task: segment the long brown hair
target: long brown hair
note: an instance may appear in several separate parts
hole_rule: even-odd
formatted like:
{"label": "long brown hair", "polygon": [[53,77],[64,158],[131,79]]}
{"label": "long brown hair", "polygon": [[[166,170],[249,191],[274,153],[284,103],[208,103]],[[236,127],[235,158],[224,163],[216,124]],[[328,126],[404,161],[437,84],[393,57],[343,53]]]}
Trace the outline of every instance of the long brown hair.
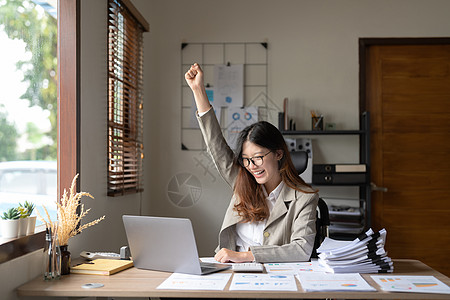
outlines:
{"label": "long brown hair", "polygon": [[245,128],[241,131],[237,140],[236,158],[235,163],[239,165],[240,169],[234,187],[234,192],[238,200],[233,209],[241,216],[244,222],[252,222],[265,220],[269,215],[269,209],[267,205],[262,185],[258,184],[253,176],[242,164],[242,149],[244,142],[249,141],[255,144],[268,149],[275,153],[278,150],[282,150],[283,156],[279,161],[278,167],[282,181],[290,188],[306,193],[316,193],[308,184],[306,184],[297,172],[292,161],[287,147],[284,138],[276,127],[269,123],[264,121],[260,121]]}

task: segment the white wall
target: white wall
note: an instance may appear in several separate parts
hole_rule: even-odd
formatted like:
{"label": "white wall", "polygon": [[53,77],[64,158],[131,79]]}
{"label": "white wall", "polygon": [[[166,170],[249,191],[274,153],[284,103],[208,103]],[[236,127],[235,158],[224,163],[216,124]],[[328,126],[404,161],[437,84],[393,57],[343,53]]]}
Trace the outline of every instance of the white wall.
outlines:
{"label": "white wall", "polygon": [[[298,128],[309,128],[309,109],[315,109],[324,114],[327,122],[335,122],[341,129],[355,129],[358,125],[358,37],[450,37],[450,2],[446,0],[381,0],[377,1],[363,0],[320,1],[306,0],[230,0],[226,1],[196,0],[131,0],[150,24],[151,32],[145,35],[145,169],[145,192],[141,195],[112,198],[106,195],[106,0],[83,0],[81,8],[82,17],[81,54],[82,142],[81,189],[94,195],[95,200],[84,199],[85,206],[92,209],[85,221],[105,215],[107,219],[69,241],[69,247],[74,256],[84,249],[95,250],[117,250],[126,240],[121,219],[123,213],[188,217],[193,221],[201,255],[212,255],[216,244],[218,231],[231,193],[215,172],[213,177],[205,173],[193,160],[200,154],[180,150],[180,88],[182,77],[180,70],[180,45],[183,40],[190,42],[259,42],[267,39],[269,46],[269,97],[280,104],[284,97],[289,97]],[[15,299],[14,288],[40,274],[39,251],[31,254],[0,265],[0,288],[3,299]],[[179,208],[171,204],[167,195],[168,182],[181,171],[193,174],[202,182],[202,195],[194,207]],[[322,149],[317,158],[325,162],[350,162],[357,159],[358,151],[354,141],[336,140]]]}
{"label": "white wall", "polygon": [[81,29],[81,114],[82,118],[81,127],[81,190],[91,193],[96,199],[82,198],[86,208],[92,208],[84,221],[89,221],[105,215],[106,219],[94,226],[87,229],[70,241],[70,248],[75,254],[79,254],[82,250],[101,251],[113,251],[118,252],[120,247],[127,244],[122,221],[122,214],[140,214],[142,193],[117,197],[107,197],[107,93],[107,9],[107,1],[84,1],[81,6],[81,16],[82,20]]}
{"label": "white wall", "polygon": [[[263,0],[238,0],[218,1],[202,0],[186,1],[170,0],[162,1],[132,0],[150,24],[150,33],[145,36],[145,93],[146,167],[145,180],[148,193],[143,203],[146,214],[190,217],[193,221],[201,255],[212,255],[217,242],[217,235],[231,192],[214,171],[216,182],[199,167],[194,159],[199,158],[198,152],[180,151],[180,104],[183,75],[180,70],[181,42],[261,42],[267,39],[269,46],[269,97],[281,107],[283,97],[289,97],[291,111],[298,128],[310,129],[309,110],[314,109],[324,114],[326,122],[336,122],[338,129],[354,129],[358,127],[359,75],[358,52],[358,38],[363,37],[445,37],[450,35],[449,1],[398,0],[392,1],[347,0],[341,1],[283,0],[279,1]],[[327,142],[319,141],[314,142],[320,147],[315,149],[314,158],[316,163],[337,162],[358,162],[358,140],[350,137],[328,137]],[[189,208],[178,208],[170,202],[167,193],[169,181],[180,172],[187,172],[197,177],[202,182],[202,194],[196,205]],[[337,192],[357,197],[357,190],[349,189]],[[333,191],[321,187],[321,196],[331,195]]]}

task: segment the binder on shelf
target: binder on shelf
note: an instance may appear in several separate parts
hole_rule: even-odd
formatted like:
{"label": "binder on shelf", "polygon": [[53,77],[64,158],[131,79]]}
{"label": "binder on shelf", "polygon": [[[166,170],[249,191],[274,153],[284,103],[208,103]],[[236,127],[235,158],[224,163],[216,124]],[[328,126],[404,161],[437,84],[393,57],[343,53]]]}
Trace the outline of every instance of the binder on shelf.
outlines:
{"label": "binder on shelf", "polygon": [[313,167],[313,172],[316,173],[363,173],[367,171],[366,166],[365,164],[314,164]]}
{"label": "binder on shelf", "polygon": [[367,181],[367,173],[313,173],[313,177],[312,180],[313,184],[319,184],[334,185],[332,184],[341,185],[365,184]]}

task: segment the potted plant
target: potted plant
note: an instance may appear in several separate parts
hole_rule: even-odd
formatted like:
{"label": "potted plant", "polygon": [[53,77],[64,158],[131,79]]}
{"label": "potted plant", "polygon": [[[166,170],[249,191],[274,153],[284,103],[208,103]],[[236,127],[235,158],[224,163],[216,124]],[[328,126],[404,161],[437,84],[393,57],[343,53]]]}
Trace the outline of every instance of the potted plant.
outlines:
{"label": "potted plant", "polygon": [[1,217],[1,226],[2,238],[16,238],[18,235],[19,223],[20,213],[17,208],[13,207],[4,212],[2,216]]}
{"label": "potted plant", "polygon": [[17,209],[19,213],[19,219],[18,234],[19,238],[21,236],[25,236],[27,233],[28,223],[27,212],[25,208],[19,202],[19,207],[17,207]]}
{"label": "potted plant", "polygon": [[46,207],[42,205],[44,211],[49,220],[44,219],[40,214],[38,210],[37,213],[38,217],[46,226],[46,228],[55,228],[54,233],[57,237],[61,252],[61,275],[70,274],[70,253],[68,249],[68,242],[70,238],[75,236],[87,228],[97,224],[105,218],[105,215],[89,223],[81,224],[81,220],[87,215],[91,208],[85,209],[84,204],[81,203],[81,198],[84,196],[94,199],[92,195],[86,192],[76,192],[76,181],[79,175],[77,174],[73,179],[69,192],[64,189],[63,197],[57,203],[57,218],[56,225],[50,218]]}
{"label": "potted plant", "polygon": [[25,201],[26,202],[22,205],[23,204],[18,204],[22,207],[24,207],[28,221],[28,227],[27,225],[26,235],[29,235],[34,233],[35,229],[36,219],[37,218],[36,216],[32,216],[32,214],[35,208],[35,204],[31,202]]}

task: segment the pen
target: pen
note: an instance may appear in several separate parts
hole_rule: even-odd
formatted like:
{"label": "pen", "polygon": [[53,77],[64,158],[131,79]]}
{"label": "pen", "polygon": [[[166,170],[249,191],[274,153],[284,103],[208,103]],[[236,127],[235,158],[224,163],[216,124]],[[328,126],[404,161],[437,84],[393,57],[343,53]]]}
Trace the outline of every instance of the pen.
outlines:
{"label": "pen", "polygon": [[323,116],[321,116],[317,118],[316,116],[317,119],[316,124],[315,122],[314,127],[316,127],[316,129],[323,118]]}

